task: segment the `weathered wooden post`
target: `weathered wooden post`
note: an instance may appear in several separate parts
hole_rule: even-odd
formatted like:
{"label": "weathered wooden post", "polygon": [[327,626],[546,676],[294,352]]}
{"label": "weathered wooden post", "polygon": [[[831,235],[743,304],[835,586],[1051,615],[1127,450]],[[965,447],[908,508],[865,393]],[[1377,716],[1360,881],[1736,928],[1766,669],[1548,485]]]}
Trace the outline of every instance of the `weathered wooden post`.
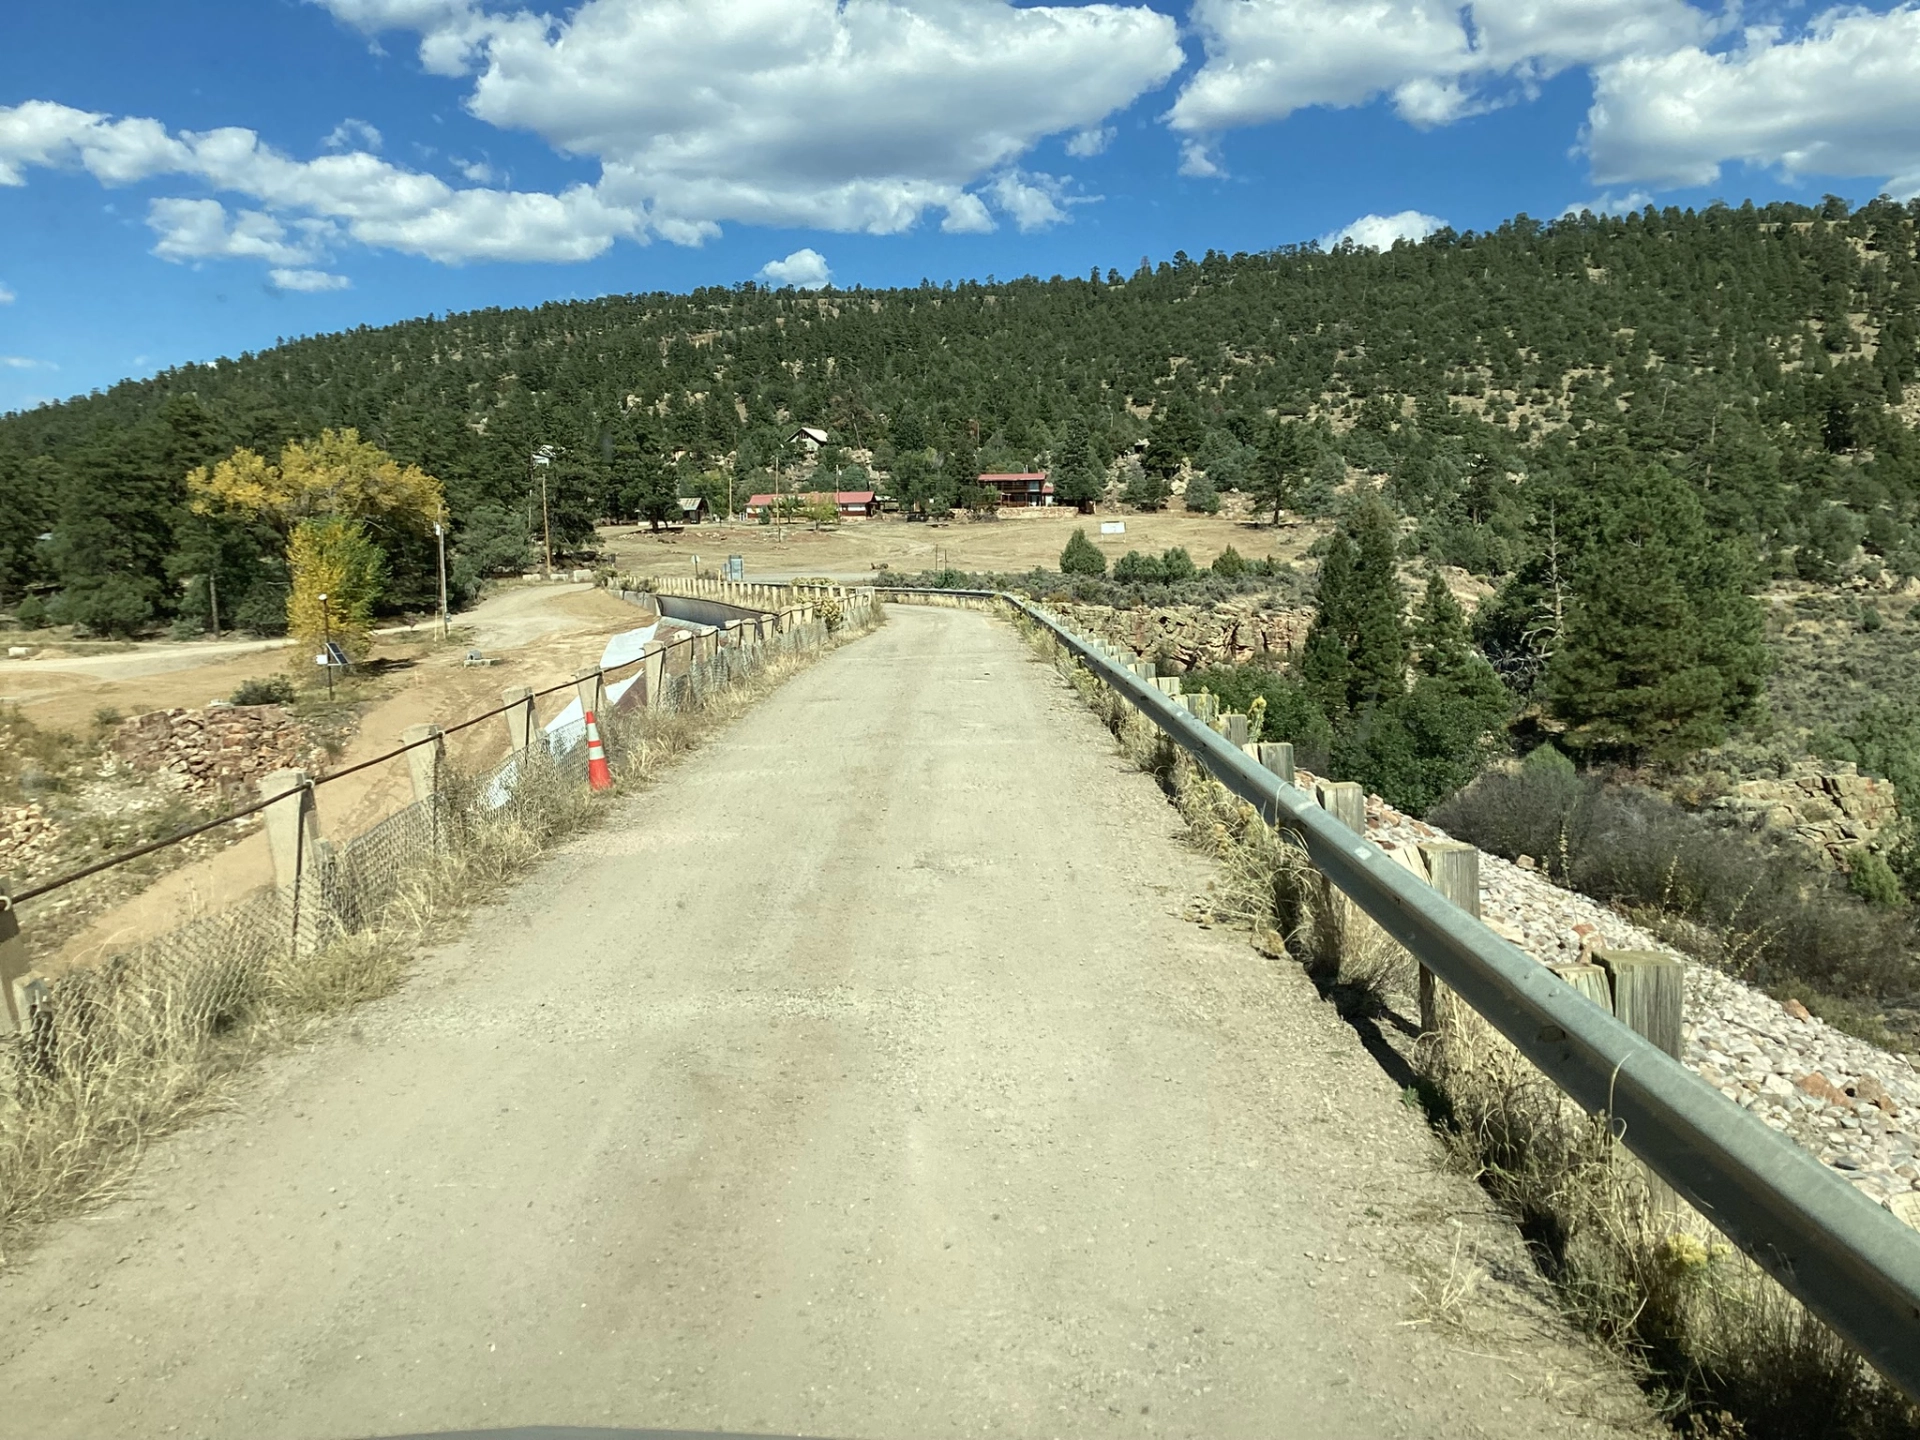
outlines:
{"label": "weathered wooden post", "polygon": [[597,719],[605,708],[604,672],[597,667],[576,671],[572,678],[576,687],[576,693],[583,711],[583,716],[592,715]]}
{"label": "weathered wooden post", "polygon": [[445,738],[441,727],[430,724],[418,724],[403,730],[402,741],[409,746],[407,757],[415,800],[437,804],[445,758]]}
{"label": "weathered wooden post", "polygon": [[1366,834],[1365,795],[1364,787],[1355,782],[1320,782],[1317,787],[1316,797],[1321,807],[1360,837]]}
{"label": "weathered wooden post", "polygon": [[25,941],[11,897],[13,887],[0,881],[0,1035],[11,1035],[19,1032],[23,1021],[14,992],[15,983],[27,975],[29,968]]}
{"label": "weathered wooden post", "polygon": [[523,685],[504,688],[502,692],[505,719],[509,738],[510,749],[515,752],[525,751],[532,745],[536,719],[532,689]]}
{"label": "weathered wooden post", "polygon": [[274,802],[263,812],[277,888],[285,891],[296,891],[303,874],[316,869],[320,851],[320,836],[311,780],[303,769],[284,769],[264,775],[257,783],[261,799]]}
{"label": "weathered wooden post", "polygon": [[1225,723],[1225,735],[1229,742],[1238,747],[1244,747],[1248,742],[1250,732],[1248,715],[1241,713],[1229,712],[1221,717]]}
{"label": "weathered wooden post", "polygon": [[1684,966],[1678,959],[1656,952],[1594,949],[1594,961],[1610,978],[1614,1015],[1676,1060],[1681,1057],[1684,1015]]}
{"label": "weathered wooden post", "polygon": [[[1419,849],[1429,882],[1442,897],[1475,918],[1480,917],[1480,852],[1471,845],[1460,842],[1422,842]],[[1451,993],[1426,966],[1420,965],[1418,976],[1418,989],[1421,1031],[1434,1034],[1453,1018],[1455,1003]]]}
{"label": "weathered wooden post", "polygon": [[1295,784],[1295,768],[1294,747],[1288,742],[1262,742],[1258,744],[1258,762],[1277,775],[1290,786]]}

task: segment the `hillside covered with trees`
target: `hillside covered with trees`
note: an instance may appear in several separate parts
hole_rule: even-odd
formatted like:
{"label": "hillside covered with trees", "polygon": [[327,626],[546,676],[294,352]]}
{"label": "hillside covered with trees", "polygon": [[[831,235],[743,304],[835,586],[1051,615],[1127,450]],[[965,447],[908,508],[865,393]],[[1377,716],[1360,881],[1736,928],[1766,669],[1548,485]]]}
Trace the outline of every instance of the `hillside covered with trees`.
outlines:
{"label": "hillside covered with trees", "polygon": [[[1757,708],[1767,659],[1750,592],[1776,578],[1824,584],[1920,575],[1920,447],[1913,430],[1920,296],[1915,204],[1780,206],[1514,220],[1487,234],[1445,232],[1386,251],[1298,249],[1143,264],[1135,273],[806,294],[747,286],[462,314],[303,340],[0,419],[0,608],[110,633],[203,626],[212,574],[227,621],[267,631],[285,624],[288,580],[280,542],[259,511],[191,503],[186,476],[243,448],[264,456],[345,428],[444,487],[457,590],[527,561],[539,521],[528,462],[539,446],[557,447],[546,476],[557,541],[586,541],[596,520],[666,518],[678,494],[765,489],[795,421],[831,430],[824,462],[852,486],[871,467],[905,505],[962,504],[978,469],[1049,467],[1064,498],[1091,501],[1126,469],[1129,500],[1153,507],[1184,477],[1190,504],[1224,489],[1246,491],[1261,514],[1348,512],[1363,490],[1385,510],[1354,529],[1353,544],[1473,571],[1499,588],[1475,618],[1474,639],[1516,700],[1549,706],[1574,749],[1665,759],[1714,743]],[[428,604],[434,579],[430,526],[376,527],[388,605]],[[1367,697],[1337,677],[1323,638],[1317,683],[1330,714],[1367,708]]]}

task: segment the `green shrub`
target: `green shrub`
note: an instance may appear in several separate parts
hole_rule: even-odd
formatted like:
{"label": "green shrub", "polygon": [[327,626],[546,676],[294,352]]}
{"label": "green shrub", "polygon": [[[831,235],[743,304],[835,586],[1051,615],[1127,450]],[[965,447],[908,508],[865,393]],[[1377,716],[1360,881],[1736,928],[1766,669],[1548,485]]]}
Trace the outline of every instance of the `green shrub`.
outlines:
{"label": "green shrub", "polygon": [[15,618],[22,627],[31,630],[44,628],[51,622],[46,604],[39,596],[30,594],[23,599],[15,609]]}
{"label": "green shrub", "polygon": [[1173,547],[1164,552],[1160,561],[1161,578],[1168,583],[1177,583],[1194,578],[1199,572],[1187,551],[1180,547]]}
{"label": "green shrub", "polygon": [[1848,875],[1848,889],[1870,905],[1886,908],[1899,907],[1904,901],[1903,891],[1888,860],[1880,854],[1872,851],[1861,851],[1853,858]]}
{"label": "green shrub", "polygon": [[1058,561],[1060,573],[1067,575],[1100,576],[1106,574],[1107,564],[1105,556],[1088,538],[1083,529],[1076,528],[1063,550]]}
{"label": "green shrub", "polygon": [[1332,728],[1324,713],[1296,678],[1261,665],[1236,665],[1204,668],[1190,673],[1182,683],[1185,691],[1203,691],[1215,695],[1224,711],[1251,713],[1255,699],[1265,700],[1262,739],[1294,744],[1296,763],[1311,771],[1324,772],[1333,742]]}
{"label": "green shrub", "polygon": [[1184,494],[1185,509],[1192,513],[1217,514],[1220,508],[1220,498],[1214,481],[1206,475],[1196,475],[1188,482]]}
{"label": "green shrub", "polygon": [[1226,579],[1239,579],[1248,573],[1251,567],[1246,559],[1240,555],[1234,547],[1230,545],[1217,556],[1210,567],[1213,574]]}
{"label": "green shrub", "polygon": [[1129,550],[1113,567],[1113,580],[1123,583],[1159,583],[1165,578],[1160,561],[1152,556]]}
{"label": "green shrub", "polygon": [[252,706],[273,704],[290,705],[295,704],[296,694],[292,680],[285,674],[276,674],[269,677],[250,679],[242,683],[231,696],[231,703],[236,706]]}

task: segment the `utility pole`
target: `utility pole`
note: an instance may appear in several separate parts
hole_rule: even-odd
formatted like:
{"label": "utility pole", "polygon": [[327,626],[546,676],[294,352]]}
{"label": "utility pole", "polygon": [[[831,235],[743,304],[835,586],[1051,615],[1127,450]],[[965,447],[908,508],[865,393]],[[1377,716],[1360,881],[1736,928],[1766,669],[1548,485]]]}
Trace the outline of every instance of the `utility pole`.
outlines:
{"label": "utility pole", "polygon": [[448,613],[448,598],[446,572],[444,523],[436,520],[434,527],[438,549],[438,568],[441,632],[442,641],[450,638],[450,627]]}
{"label": "utility pole", "polygon": [[213,638],[218,641],[220,634],[220,624],[217,593],[217,578],[215,572],[210,571],[207,576],[207,581],[210,603]]}
{"label": "utility pole", "polygon": [[552,554],[547,479],[547,471],[555,452],[555,447],[549,444],[540,446],[532,455],[531,466],[538,469],[540,474],[541,505],[543,529],[544,573],[547,581],[552,581]]}
{"label": "utility pole", "polygon": [[323,651],[322,658],[326,669],[329,703],[334,700],[333,657],[330,630],[330,607],[328,594],[323,592],[318,597],[323,609]]}

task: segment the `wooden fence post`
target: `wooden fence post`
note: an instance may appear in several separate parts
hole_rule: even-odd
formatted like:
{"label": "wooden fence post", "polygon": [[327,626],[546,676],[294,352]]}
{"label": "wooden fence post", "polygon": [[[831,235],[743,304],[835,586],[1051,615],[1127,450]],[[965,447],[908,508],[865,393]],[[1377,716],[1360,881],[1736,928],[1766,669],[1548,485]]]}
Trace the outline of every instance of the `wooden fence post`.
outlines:
{"label": "wooden fence post", "polygon": [[502,701],[507,708],[504,712],[511,751],[518,752],[526,750],[532,745],[535,721],[535,712],[531,687],[523,685],[503,688]]}
{"label": "wooden fence post", "polygon": [[1656,952],[1594,949],[1594,960],[1610,978],[1615,1016],[1675,1059],[1681,1058],[1684,1014],[1684,966],[1678,959]]}
{"label": "wooden fence post", "polygon": [[25,940],[21,932],[17,911],[13,908],[10,897],[13,887],[0,882],[0,1035],[13,1035],[21,1029],[23,1018],[19,1012],[14,992],[15,982],[27,975],[29,968]]}

